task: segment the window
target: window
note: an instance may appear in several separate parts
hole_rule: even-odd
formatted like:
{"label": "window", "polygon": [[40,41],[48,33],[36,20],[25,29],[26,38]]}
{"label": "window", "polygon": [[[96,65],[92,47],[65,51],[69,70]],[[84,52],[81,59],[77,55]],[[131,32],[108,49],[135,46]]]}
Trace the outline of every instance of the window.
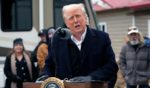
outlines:
{"label": "window", "polygon": [[98,24],[99,30],[106,32],[107,32],[107,26],[105,22],[99,22]]}
{"label": "window", "polygon": [[0,9],[1,15],[1,26],[3,31],[27,31],[31,30],[32,26],[32,0],[1,0],[1,11]]}

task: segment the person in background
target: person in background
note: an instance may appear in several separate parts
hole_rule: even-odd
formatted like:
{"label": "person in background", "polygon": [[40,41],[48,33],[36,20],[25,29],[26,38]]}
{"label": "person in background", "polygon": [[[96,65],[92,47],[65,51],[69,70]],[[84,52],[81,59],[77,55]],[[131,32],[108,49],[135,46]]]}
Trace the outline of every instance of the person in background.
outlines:
{"label": "person in background", "polygon": [[45,60],[48,54],[48,43],[49,39],[47,38],[48,36],[48,32],[47,34],[48,30],[47,29],[43,29],[42,32],[39,33],[39,35],[41,38],[40,44],[38,45],[37,50],[37,55],[36,59],[37,57],[37,61],[39,72],[39,74],[40,76],[43,71],[43,69],[45,65]]}
{"label": "person in background", "polygon": [[5,88],[22,88],[22,83],[25,82],[31,82],[35,81],[38,75],[37,74],[37,70],[36,72],[35,67],[33,63],[31,62],[30,55],[25,49],[24,47],[23,40],[20,38],[16,38],[13,42],[13,48],[11,52],[10,53],[6,58],[6,60],[4,66],[4,73],[6,76]]}
{"label": "person in background", "polygon": [[50,46],[52,41],[51,41],[53,37],[54,33],[55,35],[56,29],[55,31],[54,27],[50,27],[49,29],[48,27],[48,41],[49,39],[48,43],[49,45],[47,46]]}
{"label": "person in background", "polygon": [[144,37],[144,44],[148,46],[150,46],[150,38],[145,36]]}
{"label": "person in background", "polygon": [[42,29],[44,30],[39,31],[38,35],[40,39],[39,43],[37,45],[31,54],[32,61],[36,63],[37,61],[37,50],[40,45],[44,42],[46,42],[47,37],[46,39],[46,37],[47,33],[46,35],[47,30],[46,29]]}
{"label": "person in background", "polygon": [[56,31],[54,28],[55,27],[52,27],[48,28],[48,41],[49,39],[48,43],[48,54],[50,54],[50,51],[49,50],[51,50],[51,44],[53,39],[52,39]]}
{"label": "person in background", "polygon": [[47,31],[48,30],[44,29],[40,31],[39,31],[38,35],[40,39],[40,40],[36,47],[35,48],[31,53],[31,57],[32,63],[33,61],[35,65],[38,72],[39,73],[40,72],[39,67],[39,65],[37,59],[37,51],[40,45],[44,43],[46,43],[46,41],[47,37],[46,39]]}
{"label": "person in background", "polygon": [[[87,22],[88,18],[83,4],[71,4],[63,7],[63,11],[62,9],[64,21],[67,27],[70,31],[71,35],[69,39],[61,38],[61,35],[58,33],[53,37],[53,41],[50,50],[49,50],[51,54],[49,54],[47,59],[46,60],[45,65],[44,74],[49,76],[51,77],[53,76],[62,79],[68,78],[71,81],[88,81],[95,80],[108,81],[112,78],[116,76],[118,69],[118,67],[115,60],[115,56],[112,48],[110,39],[107,33],[100,31],[94,29],[89,27]],[[113,88],[110,84],[108,88]]]}
{"label": "person in background", "polygon": [[[51,41],[53,37],[54,33],[55,35],[55,31],[54,27],[50,27],[47,29],[48,35],[46,37],[48,45],[48,55],[44,57],[46,58],[43,60],[42,61],[42,62],[44,66],[42,67],[42,71],[41,71],[39,76],[36,81],[37,82],[43,81],[45,79],[49,77],[47,76],[43,76],[44,73],[43,70],[45,66],[45,59],[47,59],[47,56],[52,53],[50,53],[51,45]],[[46,46],[46,48],[47,48],[47,47]],[[46,52],[47,54],[47,51]]]}
{"label": "person in background", "polygon": [[120,69],[125,80],[126,84],[127,87],[125,88],[149,88],[149,82],[148,82],[150,75],[150,47],[149,47],[144,44],[144,40],[143,37],[137,28],[138,27],[133,26],[131,27],[129,27],[127,35],[127,39],[126,43],[122,48],[120,54],[120,58],[119,63]]}

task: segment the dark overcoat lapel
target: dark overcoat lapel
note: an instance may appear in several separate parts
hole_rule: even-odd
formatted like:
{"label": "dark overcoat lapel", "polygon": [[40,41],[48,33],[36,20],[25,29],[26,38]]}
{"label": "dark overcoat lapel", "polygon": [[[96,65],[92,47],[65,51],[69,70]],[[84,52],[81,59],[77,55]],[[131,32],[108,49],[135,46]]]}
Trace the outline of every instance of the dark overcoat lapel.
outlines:
{"label": "dark overcoat lapel", "polygon": [[54,56],[55,54],[54,58],[55,56],[54,60],[56,68],[55,67],[56,71],[55,74],[57,78],[58,75],[59,78],[70,77],[72,72],[71,71],[70,60],[68,54],[68,48],[67,44],[68,40],[60,39],[58,39],[57,43],[53,46],[55,46],[54,49]]}
{"label": "dark overcoat lapel", "polygon": [[94,39],[95,34],[90,30],[94,30],[93,29],[89,29],[88,27],[87,31],[86,36],[82,44],[83,47],[81,49],[81,59],[82,57],[81,62],[82,64],[86,58],[86,56],[90,53],[92,52],[90,51],[91,47],[94,45],[95,37]]}

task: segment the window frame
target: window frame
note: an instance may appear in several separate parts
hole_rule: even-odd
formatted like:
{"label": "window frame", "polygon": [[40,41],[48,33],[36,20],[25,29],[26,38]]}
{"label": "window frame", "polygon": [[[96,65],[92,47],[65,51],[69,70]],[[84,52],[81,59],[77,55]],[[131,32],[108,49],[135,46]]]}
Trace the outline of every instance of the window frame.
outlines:
{"label": "window frame", "polygon": [[[107,23],[105,22],[99,22],[98,25],[98,29],[102,31],[107,32]],[[103,28],[104,25],[104,30]]]}
{"label": "window frame", "polygon": [[[27,1],[23,0],[24,1],[20,0],[13,0],[15,1],[11,3],[10,1],[10,5],[13,6],[13,9],[11,7],[12,10],[9,11],[11,11],[9,15],[10,16],[11,16],[9,20],[6,16],[3,16],[9,13],[9,12],[4,11],[7,10],[2,8],[5,8],[6,6],[8,7],[7,9],[9,9],[9,6],[5,4],[8,3],[9,0],[6,1],[6,0],[1,0],[1,10],[0,8],[1,15],[0,13],[1,17],[1,21],[0,26],[1,24],[1,30],[4,32],[18,32],[27,31],[31,31],[32,29],[33,24],[32,19],[32,0],[25,0]],[[29,12],[29,13],[25,15],[21,15],[27,13],[25,12],[26,13],[22,13],[22,11],[26,11]],[[23,21],[23,19],[26,19],[27,17],[27,20]],[[26,18],[23,17],[27,16],[26,17]],[[3,2],[3,6],[2,4]],[[19,13],[20,15],[18,15]],[[20,2],[22,3],[19,3]],[[28,3],[25,3],[26,2]],[[6,20],[8,21],[5,21]],[[9,22],[10,21],[12,22]],[[22,26],[23,25],[25,26]]]}

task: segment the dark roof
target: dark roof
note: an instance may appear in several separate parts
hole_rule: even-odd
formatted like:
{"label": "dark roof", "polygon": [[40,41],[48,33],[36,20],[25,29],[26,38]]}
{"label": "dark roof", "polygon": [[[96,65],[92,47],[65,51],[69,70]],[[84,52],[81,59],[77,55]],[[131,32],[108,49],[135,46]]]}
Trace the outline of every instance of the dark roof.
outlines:
{"label": "dark roof", "polygon": [[[93,7],[95,11],[101,11],[114,9],[129,8],[130,8],[134,10],[145,8],[149,7],[150,9],[150,0],[97,0],[97,2],[97,3],[95,2],[94,4],[93,2]],[[99,4],[98,4],[99,1],[101,1],[108,6],[106,6],[106,7]]]}

